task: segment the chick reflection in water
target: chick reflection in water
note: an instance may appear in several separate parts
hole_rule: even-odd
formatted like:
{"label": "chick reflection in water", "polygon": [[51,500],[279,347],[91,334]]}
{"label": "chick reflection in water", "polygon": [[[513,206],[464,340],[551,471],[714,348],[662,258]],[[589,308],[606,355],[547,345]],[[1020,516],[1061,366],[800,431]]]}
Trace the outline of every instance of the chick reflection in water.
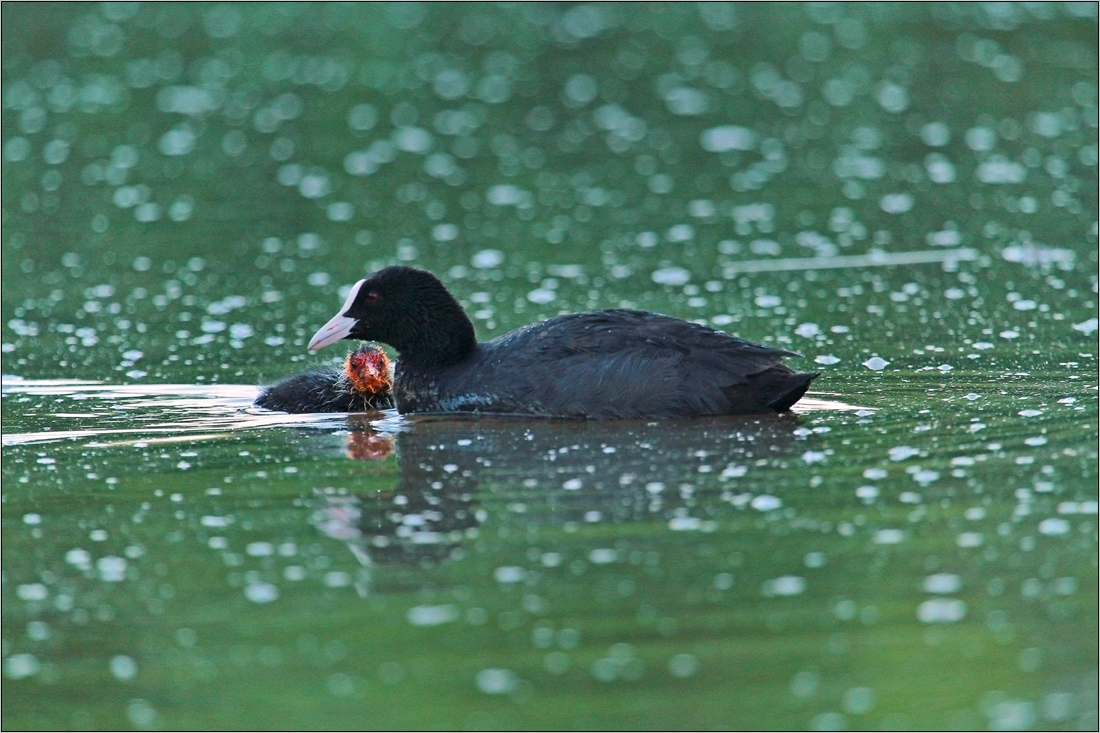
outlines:
{"label": "chick reflection in water", "polygon": [[[700,419],[689,423],[538,421],[493,418],[464,419],[451,417],[414,418],[408,431],[395,435],[400,478],[392,491],[367,494],[321,492],[316,524],[328,536],[347,541],[361,562],[433,564],[462,553],[462,541],[475,535],[486,520],[502,527],[517,522],[525,533],[533,528],[600,522],[706,522],[709,501],[720,501],[754,463],[784,459],[794,452],[796,417]],[[349,445],[350,458],[366,458],[387,440],[364,420],[353,422]]]}
{"label": "chick reflection in water", "polygon": [[352,430],[348,439],[347,451],[348,457],[354,460],[361,460],[368,461],[385,459],[394,452],[394,440],[391,436],[375,432],[366,421],[359,423],[355,415],[348,418]]}
{"label": "chick reflection in water", "polygon": [[[433,479],[431,473],[423,471],[424,449],[408,434],[401,434],[398,451],[401,477],[393,490],[366,494],[356,494],[333,488],[315,490],[319,502],[312,520],[318,529],[331,538],[347,542],[350,549],[363,565],[401,563],[429,565],[442,561],[453,552],[461,552],[459,544],[464,537],[477,535],[476,528],[485,517],[484,512],[476,512],[471,491],[476,485],[469,473],[454,475],[445,471],[448,483]],[[349,417],[348,457],[354,460],[382,460],[394,452],[395,438],[372,429],[368,416],[354,415]]]}

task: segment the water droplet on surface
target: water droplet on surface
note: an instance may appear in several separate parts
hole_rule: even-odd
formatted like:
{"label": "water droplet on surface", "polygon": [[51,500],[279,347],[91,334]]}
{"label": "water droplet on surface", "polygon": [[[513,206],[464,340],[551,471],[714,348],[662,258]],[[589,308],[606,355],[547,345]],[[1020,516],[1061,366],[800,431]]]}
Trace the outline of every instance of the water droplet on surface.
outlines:
{"label": "water droplet on surface", "polygon": [[472,266],[479,269],[490,269],[498,266],[504,262],[504,254],[500,250],[490,249],[486,249],[475,253],[471,259]]}
{"label": "water droplet on surface", "polygon": [[[335,588],[347,587],[352,584],[352,579],[349,573],[341,571],[329,571],[323,575],[322,582],[326,587]],[[415,534],[412,541],[419,541]]]}
{"label": "water droplet on surface", "polygon": [[691,654],[684,653],[675,655],[669,660],[668,667],[670,672],[674,677],[681,678],[687,678],[693,676],[698,672],[699,666],[698,658]]}
{"label": "water droplet on surface", "polygon": [[475,677],[475,684],[481,692],[492,695],[507,694],[515,691],[520,680],[512,670],[500,668],[487,668],[479,671]]}
{"label": "water droplet on surface", "polygon": [[868,712],[874,707],[875,697],[873,690],[867,687],[854,687],[845,691],[842,697],[842,705],[846,712],[855,715],[864,714]]}
{"label": "water droplet on surface", "polygon": [[889,362],[879,357],[875,356],[863,362],[864,366],[873,371],[881,371],[889,365]]}
{"label": "water droplet on surface", "polygon": [[279,592],[278,587],[270,583],[262,582],[258,582],[247,585],[244,590],[245,597],[252,602],[260,604],[269,603],[275,601],[279,596]]}
{"label": "water droplet on surface", "polygon": [[137,675],[138,667],[137,663],[130,657],[126,655],[118,655],[110,659],[109,666],[110,672],[112,676],[121,681],[130,681]]}
{"label": "water droplet on surface", "polygon": [[962,548],[977,547],[981,547],[983,539],[980,532],[965,532],[959,534],[959,536],[955,538],[955,544]]}
{"label": "water droplet on surface", "polygon": [[586,74],[575,74],[568,79],[564,87],[564,92],[568,105],[574,107],[581,107],[595,99],[598,91],[598,85],[595,78]]}
{"label": "water droplet on surface", "polygon": [[939,478],[939,473],[931,470],[921,470],[913,473],[913,480],[919,483],[923,486],[925,486],[935,481]]}
{"label": "water droplet on surface", "polygon": [[516,583],[522,581],[526,576],[526,572],[523,568],[516,566],[502,566],[495,569],[493,574],[496,581],[502,583]]}
{"label": "water droplet on surface", "polygon": [[936,594],[948,594],[957,592],[962,587],[962,583],[961,579],[958,575],[949,573],[937,573],[926,577],[922,583],[922,587],[925,592]]}
{"label": "water droplet on surface", "polygon": [[898,529],[889,528],[876,531],[873,536],[873,542],[876,544],[897,544],[903,541],[905,537],[905,531]]}
{"label": "water droplet on surface", "polygon": [[777,497],[769,495],[760,495],[753,498],[750,503],[751,507],[760,511],[771,511],[782,507],[782,500]]}
{"label": "water droplet on surface", "polygon": [[526,299],[533,303],[541,305],[550,303],[556,300],[557,296],[554,290],[543,288],[539,288],[529,292]]}
{"label": "water droplet on surface", "polygon": [[826,556],[824,553],[815,551],[816,552],[810,552],[805,555],[803,560],[804,564],[807,568],[820,568],[824,566],[826,562]]}
{"label": "water droplet on surface", "polygon": [[947,144],[950,140],[950,129],[945,123],[939,122],[932,122],[924,124],[920,131],[920,137],[925,144],[931,147],[941,147]]}
{"label": "water droplet on surface", "polygon": [[12,654],[4,660],[4,669],[5,673],[9,678],[16,679],[23,679],[37,674],[41,668],[41,664],[35,655],[27,653]]}
{"label": "water droplet on surface", "polygon": [[884,195],[880,202],[880,208],[885,212],[891,214],[899,214],[908,212],[913,208],[914,202],[913,198],[910,194],[902,193]]}
{"label": "water droplet on surface", "polygon": [[753,150],[756,146],[756,134],[749,128],[731,125],[706,129],[700,136],[700,143],[704,150],[715,153],[719,153],[731,151],[746,151]]}
{"label": "water droplet on surface", "polygon": [[919,450],[909,446],[896,446],[888,450],[888,454],[891,461],[902,461],[919,454]]}
{"label": "water droplet on surface", "polygon": [[1096,332],[1100,326],[1100,321],[1096,318],[1092,318],[1072,326],[1073,329],[1086,335],[1090,335]]}
{"label": "water droplet on surface", "polygon": [[40,601],[45,600],[48,596],[48,589],[44,584],[38,583],[30,583],[17,586],[17,596],[21,599],[27,601]]}
{"label": "water droplet on surface", "polygon": [[608,548],[598,548],[591,551],[588,556],[589,561],[595,564],[606,564],[615,562],[618,558],[618,551]]}
{"label": "water droplet on surface", "polygon": [[953,623],[961,620],[966,616],[967,610],[966,603],[961,600],[952,598],[935,598],[922,602],[917,608],[917,619],[924,623]]}
{"label": "water droplet on surface", "polygon": [[680,286],[685,284],[690,281],[691,275],[686,269],[679,267],[668,267],[654,271],[651,276],[653,281],[659,284],[673,286]]}
{"label": "water droplet on surface", "polygon": [[406,614],[407,621],[413,626],[434,626],[455,621],[459,618],[459,611],[456,606],[449,604],[443,605],[431,605],[417,606],[409,609]]}
{"label": "water droplet on surface", "polygon": [[801,594],[805,589],[806,583],[804,578],[797,576],[781,576],[767,581],[763,584],[762,591],[763,595],[768,596],[791,596]]}
{"label": "water droplet on surface", "polygon": [[856,496],[866,502],[871,502],[879,496],[879,489],[874,486],[862,486],[856,489]]}
{"label": "water droplet on surface", "polygon": [[990,728],[994,730],[1026,730],[1033,727],[1035,720],[1035,708],[1034,703],[1028,701],[1010,700],[1003,700],[994,704],[988,708],[987,712],[990,722]]}
{"label": "water droplet on surface", "polygon": [[694,531],[700,529],[702,525],[701,520],[695,517],[681,516],[672,518],[669,522],[669,529],[676,531]]}
{"label": "water droplet on surface", "polygon": [[157,716],[156,710],[148,700],[139,698],[131,700],[127,708],[127,716],[137,729],[151,729],[155,727]]}
{"label": "water droplet on surface", "polygon": [[128,563],[124,558],[113,556],[106,556],[96,561],[96,567],[101,579],[107,582],[119,582],[125,579],[125,573]]}
{"label": "water droplet on surface", "polygon": [[1049,536],[1063,535],[1069,532],[1070,526],[1068,521],[1060,518],[1053,517],[1041,521],[1038,527],[1039,533]]}

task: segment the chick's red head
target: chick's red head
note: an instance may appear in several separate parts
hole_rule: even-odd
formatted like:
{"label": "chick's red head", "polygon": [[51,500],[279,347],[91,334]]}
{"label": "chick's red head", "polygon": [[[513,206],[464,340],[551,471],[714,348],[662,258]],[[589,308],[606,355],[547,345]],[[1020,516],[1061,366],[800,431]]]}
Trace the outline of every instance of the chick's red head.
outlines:
{"label": "chick's red head", "polygon": [[364,345],[349,354],[345,363],[345,372],[354,390],[359,393],[367,396],[389,391],[392,385],[389,359],[385,352],[375,347]]}

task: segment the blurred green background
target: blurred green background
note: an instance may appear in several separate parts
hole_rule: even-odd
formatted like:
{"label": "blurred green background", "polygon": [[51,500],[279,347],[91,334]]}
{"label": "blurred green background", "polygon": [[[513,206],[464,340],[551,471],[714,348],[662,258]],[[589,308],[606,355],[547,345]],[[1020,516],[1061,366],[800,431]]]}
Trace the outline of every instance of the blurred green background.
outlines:
{"label": "blurred green background", "polygon": [[[3,3],[2,12],[3,628],[5,728],[1096,728],[1097,5],[1093,3],[873,4]],[[306,355],[304,345],[358,278],[397,262],[433,270],[456,292],[484,339],[560,312],[619,306],[660,311],[805,353],[792,367],[821,371],[817,408],[789,421],[567,424],[343,418],[292,421],[248,410],[253,386],[341,357]]]}

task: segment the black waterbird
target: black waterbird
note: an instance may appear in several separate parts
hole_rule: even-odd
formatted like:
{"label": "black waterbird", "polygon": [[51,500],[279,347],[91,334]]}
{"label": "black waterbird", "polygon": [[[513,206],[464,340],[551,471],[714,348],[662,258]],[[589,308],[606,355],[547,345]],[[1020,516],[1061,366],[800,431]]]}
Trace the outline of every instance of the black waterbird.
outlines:
{"label": "black waterbird", "polygon": [[459,303],[433,273],[407,267],[387,267],[354,285],[341,309],[309,342],[312,351],[344,339],[372,340],[392,345],[398,353],[393,386],[394,404],[401,413],[462,412],[596,418],[679,418],[729,414],[754,414],[787,411],[802,397],[818,373],[794,373],[781,359],[800,354],[745,341],[714,329],[656,313],[617,309],[567,314],[524,327],[484,343],[477,342],[472,324]]}

